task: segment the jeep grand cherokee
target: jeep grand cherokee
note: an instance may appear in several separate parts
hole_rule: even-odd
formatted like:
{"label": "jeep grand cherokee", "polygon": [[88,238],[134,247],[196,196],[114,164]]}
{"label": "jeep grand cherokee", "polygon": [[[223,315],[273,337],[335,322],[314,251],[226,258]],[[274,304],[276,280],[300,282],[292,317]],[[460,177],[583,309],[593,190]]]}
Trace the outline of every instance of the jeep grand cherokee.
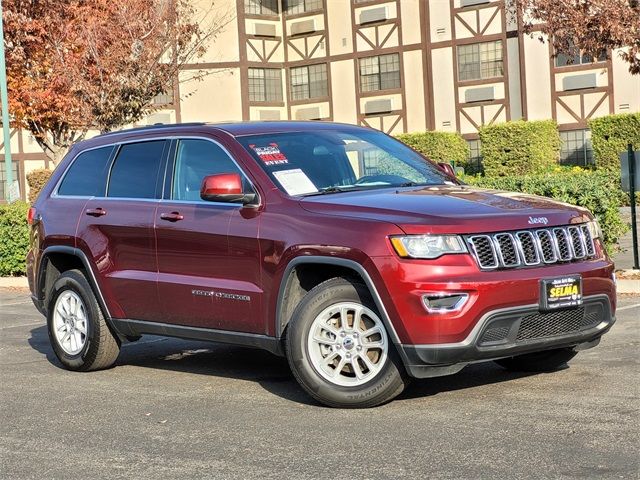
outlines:
{"label": "jeep grand cherokee", "polygon": [[29,212],[32,245],[28,257],[28,275],[34,304],[47,318],[50,342],[61,363],[68,369],[84,371],[108,368],[116,362],[121,344],[151,334],[231,343],[262,348],[287,357],[296,380],[314,398],[329,406],[368,407],[388,401],[402,392],[411,377],[424,378],[456,373],[470,362],[494,361],[508,370],[554,370],[569,361],[579,350],[595,346],[613,323],[616,298],[612,264],[605,253],[597,223],[587,210],[536,196],[469,187],[458,181],[449,166],[435,164],[389,136],[370,129],[330,123],[276,122],[272,123],[188,124],[143,128],[102,135],[75,145],[63,160]]}

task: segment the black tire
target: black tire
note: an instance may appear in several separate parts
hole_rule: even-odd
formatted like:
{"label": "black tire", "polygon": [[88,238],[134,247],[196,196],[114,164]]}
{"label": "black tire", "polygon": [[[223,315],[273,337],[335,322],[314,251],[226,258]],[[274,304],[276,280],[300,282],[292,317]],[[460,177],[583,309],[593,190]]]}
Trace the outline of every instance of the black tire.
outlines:
{"label": "black tire", "polygon": [[353,386],[336,385],[323,377],[315,368],[311,360],[307,342],[310,330],[316,317],[326,309],[341,302],[357,303],[369,309],[379,317],[379,313],[366,286],[354,280],[343,278],[333,278],[320,284],[307,293],[295,310],[287,328],[286,341],[286,354],[291,369],[296,379],[306,392],[316,400],[330,407],[351,408],[365,408],[377,406],[391,400],[401,393],[409,381],[401,361],[387,332],[388,348],[386,359],[376,375],[364,384]]}
{"label": "black tire", "polygon": [[[55,282],[51,293],[48,308],[47,323],[50,342],[57,357],[66,369],[77,371],[85,371],[105,369],[111,367],[115,362],[120,352],[120,343],[118,339],[109,329],[95,295],[85,276],[80,270],[70,270],[63,273]],[[68,354],[61,345],[54,332],[54,311],[58,298],[67,291],[71,291],[80,297],[86,310],[86,336],[83,348],[76,354]]]}
{"label": "black tire", "polygon": [[509,371],[532,372],[549,372],[557,370],[563,366],[579,353],[570,348],[564,348],[528,354],[496,360],[495,363]]}

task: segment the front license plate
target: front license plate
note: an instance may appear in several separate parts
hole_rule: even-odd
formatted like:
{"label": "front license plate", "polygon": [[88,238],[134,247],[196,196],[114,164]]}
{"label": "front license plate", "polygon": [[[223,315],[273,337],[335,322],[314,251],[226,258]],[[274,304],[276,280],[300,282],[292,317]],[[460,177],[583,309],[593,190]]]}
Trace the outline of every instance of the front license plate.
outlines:
{"label": "front license plate", "polygon": [[547,311],[570,307],[574,307],[582,304],[583,299],[582,294],[582,277],[579,275],[572,275],[549,279],[542,279],[540,285],[540,308]]}

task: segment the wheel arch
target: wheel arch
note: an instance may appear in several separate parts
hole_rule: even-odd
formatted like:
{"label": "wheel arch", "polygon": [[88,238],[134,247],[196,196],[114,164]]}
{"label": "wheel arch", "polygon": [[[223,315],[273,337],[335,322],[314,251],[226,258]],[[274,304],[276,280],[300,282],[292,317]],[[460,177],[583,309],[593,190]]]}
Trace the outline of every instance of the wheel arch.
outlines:
{"label": "wheel arch", "polygon": [[[275,325],[275,333],[277,338],[281,339],[291,318],[296,306],[305,294],[313,287],[325,280],[340,276],[353,277],[362,281],[368,289],[379,311],[392,342],[396,344],[401,343],[382,299],[371,277],[365,268],[356,261],[342,258],[319,256],[305,256],[295,258],[289,262],[281,279],[276,306]],[[305,269],[317,275],[318,281],[312,282],[307,290],[300,275]]]}
{"label": "wheel arch", "polygon": [[66,271],[73,269],[79,269],[83,271],[97,299],[106,321],[110,323],[110,318],[109,310],[99,287],[93,270],[87,257],[80,249],[69,246],[50,246],[43,251],[42,258],[39,266],[37,278],[37,292],[38,300],[42,307],[42,311],[46,313],[49,293],[55,282],[60,275]]}

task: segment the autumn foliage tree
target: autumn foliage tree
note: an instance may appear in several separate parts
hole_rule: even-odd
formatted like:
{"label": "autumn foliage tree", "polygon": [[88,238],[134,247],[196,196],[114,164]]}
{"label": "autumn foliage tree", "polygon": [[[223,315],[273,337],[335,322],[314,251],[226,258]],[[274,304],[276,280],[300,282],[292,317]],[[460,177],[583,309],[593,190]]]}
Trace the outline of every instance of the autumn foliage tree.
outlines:
{"label": "autumn foliage tree", "polygon": [[640,1],[636,0],[512,0],[518,14],[524,19],[523,29],[528,33],[539,36],[542,41],[549,39],[557,53],[562,53],[571,58],[581,55],[594,59],[618,50],[618,55],[629,64],[629,71],[633,74],[640,74]]}
{"label": "autumn foliage tree", "polygon": [[[55,164],[61,159],[72,143],[81,139],[92,129],[106,131],[138,121],[154,109],[153,100],[156,95],[171,91],[182,66],[203,55],[208,44],[232,18],[229,13],[219,10],[197,10],[190,0],[3,0],[3,13],[9,97],[9,111],[15,124],[28,130]],[[194,70],[191,79],[204,73]]]}

